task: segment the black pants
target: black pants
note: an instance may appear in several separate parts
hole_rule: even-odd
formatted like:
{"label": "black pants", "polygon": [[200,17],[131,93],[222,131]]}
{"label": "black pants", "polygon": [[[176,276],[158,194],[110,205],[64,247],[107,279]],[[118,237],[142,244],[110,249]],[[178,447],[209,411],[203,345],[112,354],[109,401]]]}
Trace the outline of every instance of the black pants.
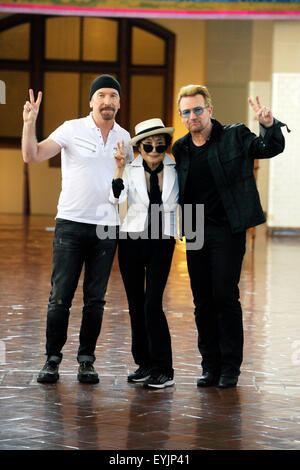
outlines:
{"label": "black pants", "polygon": [[198,332],[198,345],[202,360],[203,372],[211,371],[218,375],[239,375],[243,356],[243,334],[242,311],[239,299],[239,290],[238,286],[246,243],[246,233],[232,234],[228,225],[219,226],[206,223],[204,229],[204,244],[201,250],[187,250],[187,261],[195,309],[195,319]]}
{"label": "black pants", "polygon": [[160,240],[142,239],[133,240],[129,239],[119,240],[118,251],[120,269],[128,300],[132,337],[132,352],[135,363],[140,366],[149,366],[154,373],[164,373],[173,376],[171,341],[168,325],[162,306],[163,293],[166,285],[171,265],[175,243],[175,239],[164,239]]}
{"label": "black pants", "polygon": [[62,355],[61,351],[66,341],[70,309],[83,266],[85,266],[83,289],[83,298],[84,302],[80,332],[80,342],[77,358],[79,362],[86,360],[95,361],[94,351],[101,327],[104,307],[105,303],[104,298],[116,248],[116,240],[106,239],[102,240],[97,237],[96,225],[74,222],[57,218],[53,246],[53,262],[51,283],[52,287],[48,306],[46,338],[46,354],[49,359],[60,362]]}

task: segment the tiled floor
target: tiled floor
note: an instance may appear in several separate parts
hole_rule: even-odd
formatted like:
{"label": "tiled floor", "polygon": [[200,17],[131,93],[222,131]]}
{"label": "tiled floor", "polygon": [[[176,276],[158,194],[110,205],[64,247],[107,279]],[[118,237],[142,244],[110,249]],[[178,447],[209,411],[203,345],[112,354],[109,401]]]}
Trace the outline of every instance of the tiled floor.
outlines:
{"label": "tiled floor", "polygon": [[103,327],[96,351],[96,366],[101,378],[100,384],[90,386],[78,383],[76,358],[81,302],[81,282],[73,303],[68,340],[60,370],[60,381],[53,385],[37,384],[36,375],[44,361],[45,318],[51,266],[52,218],[40,217],[23,218],[1,215],[0,221],[0,450],[6,450],[141,450],[272,450],[300,449],[300,275],[300,240],[281,238],[266,239],[264,226],[258,229],[254,254],[248,252],[245,258],[240,286],[245,328],[245,357],[239,384],[236,389],[223,390],[216,388],[202,389],[196,388],[196,380],[201,372],[193,314],[193,308],[183,246],[177,246],[165,297],[165,309],[171,330],[174,358],[176,387],[154,392],[126,382],[127,373],[135,368],[130,351],[130,329],[125,295],[116,261],[110,278]]}

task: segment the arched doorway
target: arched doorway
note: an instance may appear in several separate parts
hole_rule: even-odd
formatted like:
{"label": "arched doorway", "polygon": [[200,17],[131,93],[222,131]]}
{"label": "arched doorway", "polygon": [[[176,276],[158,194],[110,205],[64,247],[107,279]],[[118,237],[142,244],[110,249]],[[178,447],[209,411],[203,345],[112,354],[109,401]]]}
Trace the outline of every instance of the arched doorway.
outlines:
{"label": "arched doorway", "polygon": [[[0,60],[1,78],[7,85],[7,104],[2,106],[2,112],[0,118],[0,144],[20,146],[20,139],[22,127],[21,111],[30,86],[36,91],[43,90],[44,96],[37,125],[37,136],[40,141],[65,120],[80,117],[89,113],[89,87],[92,80],[101,73],[110,73],[118,79],[122,86],[122,95],[121,108],[117,118],[118,122],[132,133],[137,122],[154,116],[162,118],[166,125],[170,125],[172,119],[175,34],[148,20],[115,18],[46,16],[32,15],[13,15],[0,20]],[[25,166],[24,214],[30,214],[30,208],[27,165]],[[49,166],[60,166],[59,156],[49,161]]]}

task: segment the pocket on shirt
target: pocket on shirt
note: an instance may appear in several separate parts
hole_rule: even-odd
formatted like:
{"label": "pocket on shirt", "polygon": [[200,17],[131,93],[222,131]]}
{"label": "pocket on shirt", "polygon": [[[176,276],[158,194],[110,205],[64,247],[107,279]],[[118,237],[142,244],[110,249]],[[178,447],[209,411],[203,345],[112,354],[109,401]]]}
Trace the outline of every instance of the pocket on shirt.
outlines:
{"label": "pocket on shirt", "polygon": [[76,153],[81,156],[87,158],[95,158],[97,155],[97,147],[96,143],[88,139],[82,137],[76,136],[74,136],[73,139],[74,148],[76,149]]}
{"label": "pocket on shirt", "polygon": [[252,176],[253,172],[253,160],[248,158],[242,153],[234,151],[231,152],[229,151],[225,158],[221,159],[222,166],[229,182],[232,183],[236,181],[244,180]]}

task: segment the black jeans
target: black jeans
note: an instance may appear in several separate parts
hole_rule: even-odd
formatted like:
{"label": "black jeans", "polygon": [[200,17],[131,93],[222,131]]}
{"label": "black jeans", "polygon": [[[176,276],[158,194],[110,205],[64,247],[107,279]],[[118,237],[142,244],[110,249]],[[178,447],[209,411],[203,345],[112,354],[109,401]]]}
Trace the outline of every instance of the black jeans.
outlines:
{"label": "black jeans", "polygon": [[102,240],[97,237],[96,231],[97,225],[69,221],[62,219],[57,219],[53,244],[53,261],[51,283],[52,287],[48,307],[46,337],[46,357],[59,363],[62,357],[61,351],[67,339],[67,331],[71,304],[76,290],[83,266],[85,265],[83,288],[83,298],[84,302],[80,332],[80,342],[77,358],[79,362],[86,360],[95,361],[94,352],[97,340],[100,333],[105,302],[104,298],[116,248],[116,240],[106,239]]}
{"label": "black jeans", "polygon": [[245,253],[246,241],[246,232],[232,234],[228,225],[219,226],[206,223],[204,229],[204,244],[201,250],[187,250],[187,261],[195,309],[195,319],[198,332],[198,345],[202,360],[203,373],[209,371],[219,375],[239,375],[243,356],[243,334],[242,311],[239,299],[239,283],[243,257]]}
{"label": "black jeans", "polygon": [[168,324],[163,309],[162,302],[164,290],[166,285],[171,265],[175,243],[174,239],[147,240],[143,239],[133,240],[129,239],[119,240],[118,249],[119,264],[128,300],[132,337],[132,352],[135,363],[140,366],[149,366],[153,373],[165,373],[173,378],[171,339]]}

